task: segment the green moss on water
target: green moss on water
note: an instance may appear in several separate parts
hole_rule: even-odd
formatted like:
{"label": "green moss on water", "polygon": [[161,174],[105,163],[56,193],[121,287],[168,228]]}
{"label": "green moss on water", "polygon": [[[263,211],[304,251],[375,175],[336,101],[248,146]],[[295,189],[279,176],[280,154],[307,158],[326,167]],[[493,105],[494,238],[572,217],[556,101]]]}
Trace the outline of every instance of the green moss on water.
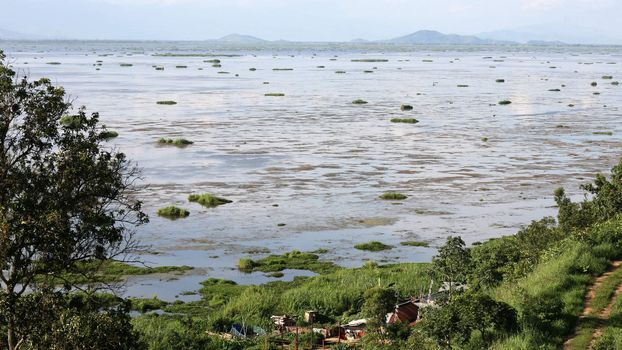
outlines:
{"label": "green moss on water", "polygon": [[187,197],[190,202],[195,202],[200,204],[206,207],[214,207],[225,204],[232,203],[232,201],[224,198],[215,196],[209,193],[203,194],[192,194]]}
{"label": "green moss on water", "polygon": [[357,104],[359,105],[363,104],[367,104],[368,102],[364,100],[360,99],[357,99],[352,101],[352,104]]}
{"label": "green moss on water", "polygon": [[264,95],[264,96],[273,97],[281,97],[286,95],[283,93],[267,93],[265,94]]}
{"label": "green moss on water", "polygon": [[161,105],[176,105],[177,103],[176,101],[170,100],[163,100],[161,101],[157,101],[156,104]]}
{"label": "green moss on water", "polygon": [[167,207],[161,208],[157,210],[157,215],[163,217],[171,219],[184,218],[189,216],[190,212],[185,209],[174,206],[169,206]]}
{"label": "green moss on water", "polygon": [[512,103],[510,100],[502,100],[497,103],[500,105],[508,105]]}
{"label": "green moss on water", "polygon": [[394,192],[387,192],[379,196],[380,199],[385,200],[404,200],[408,198],[407,196],[400,193]]}
{"label": "green moss on water", "polygon": [[399,243],[403,246],[407,246],[424,247],[429,247],[429,243],[424,241],[404,241]]}
{"label": "green moss on water", "polygon": [[483,142],[487,142],[489,140],[488,137],[482,137],[481,140]]}
{"label": "green moss on water", "polygon": [[400,107],[401,110],[404,111],[408,111],[413,110],[413,106],[411,105],[406,104],[402,104]]}
{"label": "green moss on water", "polygon": [[596,131],[591,134],[596,135],[612,136],[613,134],[613,132],[609,131]]}
{"label": "green moss on water", "polygon": [[393,123],[402,123],[415,124],[419,122],[417,119],[413,118],[392,118],[390,121]]}
{"label": "green moss on water", "polygon": [[393,246],[387,245],[383,243],[376,241],[371,241],[369,242],[357,244],[354,247],[355,249],[375,252],[380,251],[389,250],[393,248]]}
{"label": "green moss on water", "polygon": [[603,78],[601,79],[608,80],[613,79],[613,76],[609,75],[605,75],[601,77]]}
{"label": "green moss on water", "polygon": [[100,137],[103,139],[108,139],[115,138],[119,136],[118,132],[111,130],[107,130],[100,133]]}
{"label": "green moss on water", "polygon": [[387,62],[390,60],[386,59],[352,59],[351,62],[366,62],[370,63],[375,62]]}
{"label": "green moss on water", "polygon": [[275,272],[280,272],[286,269],[308,270],[320,274],[324,274],[336,271],[340,268],[332,262],[319,260],[319,256],[313,253],[294,250],[294,251],[279,255],[270,255],[264,258],[256,260],[245,258],[239,259],[237,266],[239,270],[247,272],[259,271],[268,273]]}
{"label": "green moss on water", "polygon": [[174,139],[168,138],[161,138],[158,140],[158,144],[165,145],[172,145],[181,147],[190,145],[194,143],[195,142],[186,139],[180,138]]}

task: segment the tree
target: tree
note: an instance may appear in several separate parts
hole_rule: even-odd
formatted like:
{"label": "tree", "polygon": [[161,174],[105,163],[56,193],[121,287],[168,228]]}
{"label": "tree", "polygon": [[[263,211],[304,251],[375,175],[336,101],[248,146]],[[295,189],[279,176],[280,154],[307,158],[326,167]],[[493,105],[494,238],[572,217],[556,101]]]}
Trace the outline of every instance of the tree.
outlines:
{"label": "tree", "polygon": [[0,300],[3,306],[0,310],[0,319],[4,320],[6,332],[6,346],[12,350],[29,341],[28,325],[24,325],[33,309],[23,308],[29,293],[56,288],[59,281],[63,281],[63,293],[78,287],[67,277],[78,272],[88,278],[94,277],[98,262],[123,257],[136,245],[130,228],[148,221],[141,209],[141,202],[134,198],[138,173],[123,154],[105,146],[105,126],[100,126],[98,113],[87,115],[84,107],[74,110],[62,87],[53,86],[48,78],[30,81],[25,77],[21,78],[5,63],[5,55],[0,51],[0,268]]}
{"label": "tree", "polygon": [[466,246],[465,242],[459,237],[450,236],[442,247],[440,247],[438,253],[433,259],[431,269],[432,267],[432,274],[437,276],[444,282],[449,282],[449,294],[451,297],[456,282],[465,283],[469,275],[471,264],[471,260],[470,253]]}
{"label": "tree", "polygon": [[395,292],[391,289],[380,287],[375,287],[365,291],[364,296],[364,300],[361,312],[367,319],[367,324],[370,329],[374,328],[378,329],[385,324],[385,316],[395,307],[396,299]]}

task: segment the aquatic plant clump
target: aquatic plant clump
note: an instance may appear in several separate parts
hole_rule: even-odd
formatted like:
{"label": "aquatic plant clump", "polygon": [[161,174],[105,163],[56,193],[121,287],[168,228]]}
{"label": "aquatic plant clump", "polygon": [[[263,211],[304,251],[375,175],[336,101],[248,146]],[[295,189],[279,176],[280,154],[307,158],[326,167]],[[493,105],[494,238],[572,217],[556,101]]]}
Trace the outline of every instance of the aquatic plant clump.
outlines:
{"label": "aquatic plant clump", "polygon": [[288,269],[309,270],[321,274],[332,273],[340,268],[333,263],[328,261],[320,261],[318,255],[313,253],[295,250],[281,255],[270,255],[264,258],[256,260],[245,258],[239,259],[237,266],[240,271],[247,272],[259,271],[268,273],[273,272],[279,272]]}
{"label": "aquatic plant clump", "polygon": [[172,139],[161,138],[158,140],[158,144],[162,144],[180,146],[185,146],[193,144],[195,142],[185,139],[182,138]]}
{"label": "aquatic plant clump", "polygon": [[123,67],[132,67],[133,65],[134,64],[126,63],[121,63],[120,66]]}
{"label": "aquatic plant clump", "polygon": [[503,101],[499,101],[498,104],[501,105],[508,105],[512,103],[510,100],[501,100]]}
{"label": "aquatic plant clump", "polygon": [[187,197],[190,202],[195,202],[200,204],[206,207],[214,207],[225,204],[232,203],[232,201],[224,198],[215,196],[209,193],[203,194],[192,194]]}
{"label": "aquatic plant clump", "polygon": [[413,106],[411,105],[406,104],[402,104],[400,108],[403,111],[408,111],[413,110]]}
{"label": "aquatic plant clump", "polygon": [[368,102],[364,100],[360,99],[355,99],[357,100],[352,101],[352,104],[367,104]]}
{"label": "aquatic plant clump", "polygon": [[283,93],[267,93],[263,96],[272,97],[281,97],[286,95]]}
{"label": "aquatic plant clump", "polygon": [[291,68],[274,68],[271,70],[276,71],[292,71],[295,69]]}
{"label": "aquatic plant clump", "polygon": [[387,192],[379,196],[380,199],[385,200],[404,200],[408,198],[407,196],[400,193],[394,192]]}
{"label": "aquatic plant clump", "polygon": [[419,122],[417,119],[413,118],[392,118],[390,121],[393,123],[402,123],[415,124]]}
{"label": "aquatic plant clump", "polygon": [[157,101],[156,104],[161,105],[176,105],[177,103],[176,101],[170,100],[163,100],[161,101]]}
{"label": "aquatic plant clump", "polygon": [[386,59],[352,59],[351,62],[366,62],[370,63],[375,62],[387,62],[390,60]]}
{"label": "aquatic plant clump", "polygon": [[424,247],[429,247],[429,243],[424,241],[404,241],[400,243],[403,246],[407,246]]}
{"label": "aquatic plant clump", "polygon": [[185,209],[174,206],[170,206],[162,208],[161,208],[157,210],[157,215],[171,219],[184,218],[189,216],[190,212]]}
{"label": "aquatic plant clump", "polygon": [[375,252],[380,251],[389,250],[393,248],[393,246],[389,245],[376,241],[371,241],[369,242],[357,244],[354,247],[355,249],[369,251]]}
{"label": "aquatic plant clump", "polygon": [[108,139],[115,138],[119,136],[118,132],[110,130],[107,130],[100,133],[100,137],[103,139]]}

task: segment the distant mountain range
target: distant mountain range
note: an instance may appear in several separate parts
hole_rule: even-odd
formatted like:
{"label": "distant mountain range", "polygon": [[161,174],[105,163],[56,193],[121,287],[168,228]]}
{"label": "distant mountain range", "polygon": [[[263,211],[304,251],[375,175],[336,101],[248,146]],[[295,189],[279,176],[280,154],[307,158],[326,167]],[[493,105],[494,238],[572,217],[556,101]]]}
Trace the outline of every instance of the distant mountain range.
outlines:
{"label": "distant mountain range", "polygon": [[[516,45],[520,42],[509,40],[499,40],[491,38],[481,38],[477,36],[452,34],[445,34],[437,31],[429,30],[422,30],[403,36],[386,40],[371,41],[359,38],[349,41],[353,43],[371,44],[376,43],[403,45],[439,44],[454,45]],[[257,44],[271,42],[260,38],[248,35],[234,34],[230,34],[215,41],[221,42],[243,44]],[[532,40],[524,42],[534,45],[563,45],[564,43],[557,41]],[[276,42],[286,42],[288,41],[280,40]]]}
{"label": "distant mountain range", "polygon": [[[372,41],[359,38],[351,41],[351,43],[366,44],[384,44],[407,45],[432,45],[436,44],[455,45],[517,45],[522,43],[526,43],[532,45],[564,45],[562,41],[543,39],[545,40],[535,40],[536,36],[530,36],[525,34],[519,35],[514,32],[506,31],[483,33],[477,36],[471,35],[445,34],[437,31],[429,30],[420,30],[410,34],[390,39]],[[268,41],[254,36],[241,34],[231,34],[221,38],[208,41],[214,41],[222,43],[240,44],[245,45],[271,43],[289,43],[285,40]],[[57,39],[46,36],[28,34],[7,30],[0,28],[0,40],[44,40]]]}

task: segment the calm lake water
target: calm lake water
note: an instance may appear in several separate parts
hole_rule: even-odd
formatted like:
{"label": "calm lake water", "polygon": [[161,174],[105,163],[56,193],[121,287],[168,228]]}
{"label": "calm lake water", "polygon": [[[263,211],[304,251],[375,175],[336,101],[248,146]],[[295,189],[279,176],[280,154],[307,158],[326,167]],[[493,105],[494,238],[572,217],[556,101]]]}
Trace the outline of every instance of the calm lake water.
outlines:
{"label": "calm lake water", "polygon": [[[368,259],[386,262],[427,262],[448,235],[460,235],[469,243],[512,233],[530,221],[555,213],[552,191],[562,185],[576,197],[579,184],[588,181],[596,172],[607,172],[619,159],[622,142],[622,88],[611,83],[622,79],[622,48],[588,47],[549,48],[545,47],[364,47],[329,45],[257,48],[213,47],[206,43],[108,42],[0,42],[14,68],[35,78],[44,76],[65,87],[75,102],[101,114],[101,121],[120,135],[109,144],[121,150],[141,167],[148,188],[140,194],[152,222],[139,228],[138,238],[154,252],[141,257],[153,265],[190,265],[198,268],[186,277],[135,278],[127,288],[128,295],[149,296],[156,294],[170,301],[183,291],[198,289],[199,282],[209,277],[222,277],[242,283],[261,283],[276,279],[260,273],[244,274],[234,269],[238,259],[297,250],[328,249],[321,257],[345,266],[359,266]],[[188,194],[209,192],[231,199],[233,203],[209,210],[186,200]],[[157,217],[156,209],[174,204],[191,211],[189,218],[173,221]],[[391,250],[375,253],[359,251],[352,246],[371,239],[396,246]],[[158,138],[187,138],[195,143],[185,148],[157,145]],[[409,196],[405,201],[381,201],[377,197],[385,191],[397,191]],[[433,248],[400,246],[406,240],[429,241]],[[417,118],[418,124],[390,123],[391,118]],[[163,54],[211,54],[215,57],[156,55]],[[290,270],[284,280],[308,272]],[[175,100],[177,105],[157,105],[158,100]],[[358,59],[381,59],[387,62],[352,62]],[[402,103],[413,105],[413,111],[400,111]],[[220,59],[222,67],[212,67],[211,59]],[[266,97],[265,93],[284,93],[284,97]],[[351,104],[354,99],[369,101],[364,105]],[[498,105],[499,100],[512,100],[511,105]]]}

